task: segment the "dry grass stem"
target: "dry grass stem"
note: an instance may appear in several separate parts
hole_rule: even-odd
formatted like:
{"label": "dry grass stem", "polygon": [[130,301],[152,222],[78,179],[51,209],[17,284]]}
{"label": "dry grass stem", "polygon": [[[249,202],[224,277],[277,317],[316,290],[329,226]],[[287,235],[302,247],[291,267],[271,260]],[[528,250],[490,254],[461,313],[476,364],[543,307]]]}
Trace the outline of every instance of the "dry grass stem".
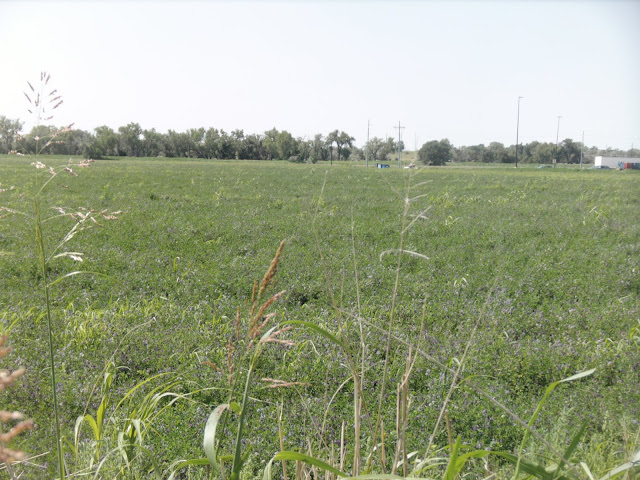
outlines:
{"label": "dry grass stem", "polygon": [[216,371],[220,371],[220,368],[212,362],[207,360],[208,361],[202,361],[201,364],[202,365],[208,366],[214,370]]}
{"label": "dry grass stem", "polygon": [[233,355],[236,349],[232,341],[232,338],[230,338],[226,346],[227,352],[227,372],[228,380],[230,387],[233,383],[233,378],[234,366]]}
{"label": "dry grass stem", "polygon": [[262,378],[261,380],[270,384],[265,386],[268,388],[278,388],[282,387],[301,386],[311,386],[311,384],[303,382],[284,381],[284,380],[268,378]]}
{"label": "dry grass stem", "polygon": [[3,422],[21,420],[24,418],[24,414],[20,412],[14,412],[0,411],[0,421]]}
{"label": "dry grass stem", "polygon": [[[0,411],[0,427],[12,421],[18,421],[20,422],[12,427],[5,433],[0,433],[0,462],[8,466],[12,463],[27,459],[26,455],[22,452],[10,449],[8,445],[15,437],[26,430],[32,429],[34,424],[32,420],[22,420],[25,416],[19,412]],[[0,370],[0,391],[4,390],[14,382],[14,381],[25,373],[25,369],[21,368],[13,372],[6,370]],[[12,350],[4,345],[8,337],[5,334],[0,337],[0,358],[4,357]],[[4,428],[0,428],[0,432],[4,431]]]}
{"label": "dry grass stem", "polygon": [[273,332],[269,337],[260,340],[260,343],[267,343],[271,342],[278,343],[288,346],[293,346],[296,344],[293,341],[284,339],[276,338],[279,335],[288,331],[294,327],[289,326]]}
{"label": "dry grass stem", "polygon": [[18,378],[23,375],[27,371],[23,368],[19,368],[19,369],[12,372],[7,370],[0,370],[0,391],[5,390],[9,386]]}

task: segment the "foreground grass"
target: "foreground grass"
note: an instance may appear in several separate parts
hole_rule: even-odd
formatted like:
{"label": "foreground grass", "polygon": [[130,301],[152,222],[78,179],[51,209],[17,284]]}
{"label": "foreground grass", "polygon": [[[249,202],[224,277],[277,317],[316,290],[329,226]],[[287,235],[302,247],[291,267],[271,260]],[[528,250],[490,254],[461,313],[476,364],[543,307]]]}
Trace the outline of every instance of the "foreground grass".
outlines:
{"label": "foreground grass", "polygon": [[[393,254],[380,254],[398,247],[408,172],[341,165],[315,166],[260,162],[227,162],[118,159],[98,162],[78,178],[61,178],[47,199],[51,207],[124,210],[120,220],[73,238],[73,249],[85,252],[84,270],[101,272],[109,277],[77,276],[54,288],[57,357],[60,365],[59,396],[67,439],[73,439],[75,418],[98,409],[103,369],[112,359],[115,373],[108,389],[115,400],[123,397],[134,385],[158,373],[167,373],[155,383],[174,381],[176,393],[198,392],[162,412],[146,442],[161,463],[202,455],[202,427],[212,408],[226,398],[225,374],[202,365],[203,360],[225,366],[227,338],[233,333],[236,308],[250,301],[252,280],[260,277],[280,240],[288,240],[279,268],[279,288],[287,290],[277,308],[281,319],[307,320],[337,332],[357,345],[359,327],[354,317],[336,314],[329,293],[330,286],[340,307],[367,321],[364,394],[373,400],[379,389],[386,339],[375,327],[385,328],[389,317],[397,260]],[[547,384],[581,371],[596,367],[595,375],[567,386],[550,398],[535,426],[562,446],[584,420],[589,424],[581,454],[589,456],[603,472],[622,460],[623,445],[631,440],[640,414],[639,373],[640,228],[636,213],[639,201],[637,172],[621,172],[447,167],[443,169],[422,169],[413,174],[409,222],[422,212],[406,235],[404,249],[430,257],[402,256],[394,335],[415,344],[424,309],[427,329],[420,339],[424,350],[444,363],[456,365],[477,322],[482,318],[462,371],[525,420],[531,416]],[[300,329],[291,334],[298,346],[276,348],[263,355],[256,378],[278,378],[311,384],[275,390],[257,386],[254,422],[249,424],[255,468],[260,468],[279,448],[276,410],[282,403],[285,448],[307,450],[307,439],[318,440],[327,403],[350,374],[335,346]],[[33,454],[49,452],[54,444],[41,301],[32,293],[39,276],[32,232],[21,217],[11,216],[0,220],[0,317],[5,328],[12,323],[13,359],[30,370],[11,398],[12,407],[34,418],[38,427],[18,447]],[[475,448],[516,450],[524,432],[507,416],[462,384],[454,391],[448,411],[450,433]],[[407,443],[416,449],[424,447],[453,378],[421,358],[410,376],[411,405]],[[28,211],[28,197],[19,197],[35,180],[29,160],[1,157],[0,189],[14,184],[17,188],[1,194],[2,205]],[[334,397],[324,430],[327,444],[339,442],[342,423],[352,424],[352,386],[346,384]],[[396,386],[405,368],[406,346],[394,341],[389,383]],[[70,225],[50,224],[50,242],[65,232]],[[395,422],[395,400],[391,398],[385,414],[389,426]],[[436,446],[449,443],[446,428],[436,432]],[[320,252],[310,223],[316,209]],[[62,273],[71,268],[67,259],[52,267]],[[533,441],[526,451],[542,454],[541,446]],[[52,451],[36,463],[55,462]],[[359,283],[356,290],[353,249]],[[329,268],[325,276],[319,252]]]}

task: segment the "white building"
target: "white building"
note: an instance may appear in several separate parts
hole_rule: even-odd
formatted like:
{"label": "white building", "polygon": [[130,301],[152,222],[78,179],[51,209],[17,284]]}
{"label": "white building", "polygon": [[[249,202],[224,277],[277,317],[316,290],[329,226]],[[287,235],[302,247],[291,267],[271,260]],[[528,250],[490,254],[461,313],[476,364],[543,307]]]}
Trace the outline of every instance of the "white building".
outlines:
{"label": "white building", "polygon": [[613,168],[622,168],[623,163],[640,163],[640,158],[628,157],[614,157],[596,156],[594,166],[607,166]]}

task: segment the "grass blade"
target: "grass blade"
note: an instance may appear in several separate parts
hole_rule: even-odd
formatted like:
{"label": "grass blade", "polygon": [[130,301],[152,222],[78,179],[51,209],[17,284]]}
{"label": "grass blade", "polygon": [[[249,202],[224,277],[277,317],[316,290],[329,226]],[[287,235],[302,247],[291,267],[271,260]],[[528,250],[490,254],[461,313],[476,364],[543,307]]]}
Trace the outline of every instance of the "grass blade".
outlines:
{"label": "grass blade", "polygon": [[630,461],[623,464],[613,469],[607,473],[608,474],[604,476],[599,480],[611,480],[616,478],[622,474],[632,469],[640,467],[640,450],[637,450]]}
{"label": "grass blade", "polygon": [[263,480],[270,480],[271,478],[272,463],[275,461],[287,460],[296,461],[300,461],[319,468],[327,472],[329,472],[341,477],[349,477],[347,473],[342,472],[323,461],[311,456],[297,452],[291,451],[284,451],[277,454],[272,458],[265,469]]}
{"label": "grass blade", "polygon": [[342,348],[344,351],[348,351],[346,345],[339,339],[329,331],[313,323],[305,321],[297,320],[292,320],[283,323],[285,324],[294,325],[301,325],[306,327],[310,329],[324,337]]}
{"label": "grass blade", "polygon": [[[585,432],[588,424],[589,423],[585,422],[577,433],[573,438],[569,445],[564,453],[563,458],[570,460],[573,453],[577,447]],[[555,476],[558,476],[562,469],[564,468],[565,464],[563,461],[559,461],[556,469],[554,473]]]}
{"label": "grass blade", "polygon": [[221,404],[213,410],[208,419],[205,426],[203,444],[205,453],[209,463],[216,471],[220,471],[221,468],[217,460],[217,452],[215,440],[217,426],[224,411],[229,408],[229,404]]}

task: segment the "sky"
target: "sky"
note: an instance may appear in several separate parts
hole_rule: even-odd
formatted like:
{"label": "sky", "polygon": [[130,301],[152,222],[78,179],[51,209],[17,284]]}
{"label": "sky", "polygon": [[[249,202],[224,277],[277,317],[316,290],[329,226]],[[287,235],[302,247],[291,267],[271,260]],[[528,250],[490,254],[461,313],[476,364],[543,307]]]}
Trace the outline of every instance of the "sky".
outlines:
{"label": "sky", "polygon": [[45,70],[65,100],[50,123],[59,126],[70,124],[89,131],[104,124],[115,129],[135,121],[144,129],[183,131],[200,127],[260,133],[275,127],[306,139],[338,129],[347,131],[361,147],[369,136],[397,138],[399,123],[407,150],[431,140],[447,138],[457,147],[497,141],[509,145],[534,141],[554,142],[568,137],[594,147],[640,148],[640,0],[526,1],[268,1],[66,1],[0,0],[0,115],[25,121],[26,131],[33,125],[23,93]]}

